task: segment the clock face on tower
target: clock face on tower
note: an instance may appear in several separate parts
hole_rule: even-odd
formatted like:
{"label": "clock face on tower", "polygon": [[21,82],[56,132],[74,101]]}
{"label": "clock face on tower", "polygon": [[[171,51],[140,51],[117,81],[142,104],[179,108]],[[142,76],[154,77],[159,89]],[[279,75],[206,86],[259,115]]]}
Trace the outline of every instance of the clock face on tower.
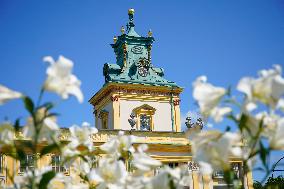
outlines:
{"label": "clock face on tower", "polygon": [[138,62],[138,74],[143,77],[146,77],[147,76],[149,71],[150,65],[149,61],[145,58],[140,58]]}

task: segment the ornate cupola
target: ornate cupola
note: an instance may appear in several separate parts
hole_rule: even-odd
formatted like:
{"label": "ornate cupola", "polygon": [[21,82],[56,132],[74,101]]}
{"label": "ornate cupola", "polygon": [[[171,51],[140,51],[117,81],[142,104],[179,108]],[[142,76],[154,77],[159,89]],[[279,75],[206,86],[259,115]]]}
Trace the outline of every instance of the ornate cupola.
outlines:
{"label": "ornate cupola", "polygon": [[134,16],[134,9],[129,9],[128,13],[129,19],[126,29],[126,34],[123,26],[121,29],[122,34],[118,37],[114,37],[114,44],[110,44],[114,50],[116,57],[116,64],[112,64],[106,63],[104,66],[103,71],[105,78],[106,83],[112,82],[123,83],[135,83],[147,85],[166,86],[172,86],[177,87],[176,83],[167,80],[163,78],[164,72],[162,68],[155,68],[152,63],[151,59],[151,55],[152,43],[155,41],[150,30],[147,37],[142,37],[135,31]]}
{"label": "ornate cupola", "polygon": [[116,64],[105,63],[103,69],[103,74],[105,78],[105,84],[89,101],[94,107],[94,114],[96,122],[96,126],[100,129],[143,130],[154,131],[180,131],[180,122],[179,95],[183,90],[175,83],[164,78],[164,70],[161,68],[155,68],[152,63],[151,58],[151,51],[154,40],[151,29],[148,33],[148,36],[144,37],[140,36],[135,30],[134,17],[134,9],[128,9],[129,20],[126,26],[126,32],[124,27],[121,27],[121,35],[113,38],[114,42],[111,46],[114,50],[116,57]]}

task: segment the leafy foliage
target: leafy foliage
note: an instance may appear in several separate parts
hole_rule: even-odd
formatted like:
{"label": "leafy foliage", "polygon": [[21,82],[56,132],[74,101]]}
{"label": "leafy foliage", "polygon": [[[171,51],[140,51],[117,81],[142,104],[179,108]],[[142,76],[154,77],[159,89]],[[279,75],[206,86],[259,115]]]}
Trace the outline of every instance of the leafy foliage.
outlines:
{"label": "leafy foliage", "polygon": [[284,189],[284,179],[282,175],[279,176],[275,178],[273,177],[269,177],[265,184],[262,186],[261,182],[255,181],[253,185],[254,189]]}

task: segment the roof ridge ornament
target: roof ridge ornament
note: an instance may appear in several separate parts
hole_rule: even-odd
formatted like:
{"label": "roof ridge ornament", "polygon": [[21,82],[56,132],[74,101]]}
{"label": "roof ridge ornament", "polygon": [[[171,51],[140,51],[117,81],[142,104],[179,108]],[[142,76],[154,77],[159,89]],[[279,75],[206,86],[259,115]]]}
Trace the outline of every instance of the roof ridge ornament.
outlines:
{"label": "roof ridge ornament", "polygon": [[131,7],[128,11],[129,21],[126,25],[127,33],[127,35],[131,36],[140,37],[136,32],[134,28],[135,27],[134,20],[134,14],[135,10],[132,8]]}
{"label": "roof ridge ornament", "polygon": [[127,27],[121,27],[121,35],[113,37],[113,44],[110,44],[114,50],[116,58],[116,64],[108,63],[104,64],[103,73],[105,77],[105,83],[115,82],[118,83],[141,84],[146,85],[157,86],[178,87],[176,83],[168,80],[164,78],[164,70],[161,68],[153,67],[151,59],[151,54],[152,44],[154,41],[152,30],[149,29],[148,36],[141,36],[137,34],[134,28],[134,9],[130,8],[128,12],[129,19],[127,23]]}
{"label": "roof ridge ornament", "polygon": [[132,8],[128,10],[129,22],[127,25],[127,29],[131,29],[130,28],[135,26],[134,21],[134,14],[135,10]]}

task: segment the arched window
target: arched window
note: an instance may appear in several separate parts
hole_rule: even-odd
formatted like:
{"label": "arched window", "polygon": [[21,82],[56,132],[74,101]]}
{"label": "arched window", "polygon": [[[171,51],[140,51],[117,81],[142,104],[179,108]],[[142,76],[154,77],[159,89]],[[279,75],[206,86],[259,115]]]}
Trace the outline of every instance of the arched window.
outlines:
{"label": "arched window", "polygon": [[136,116],[137,120],[137,130],[153,131],[154,129],[154,125],[153,116],[155,113],[156,109],[146,104],[143,105],[138,107],[134,109],[133,108],[133,112]]}

